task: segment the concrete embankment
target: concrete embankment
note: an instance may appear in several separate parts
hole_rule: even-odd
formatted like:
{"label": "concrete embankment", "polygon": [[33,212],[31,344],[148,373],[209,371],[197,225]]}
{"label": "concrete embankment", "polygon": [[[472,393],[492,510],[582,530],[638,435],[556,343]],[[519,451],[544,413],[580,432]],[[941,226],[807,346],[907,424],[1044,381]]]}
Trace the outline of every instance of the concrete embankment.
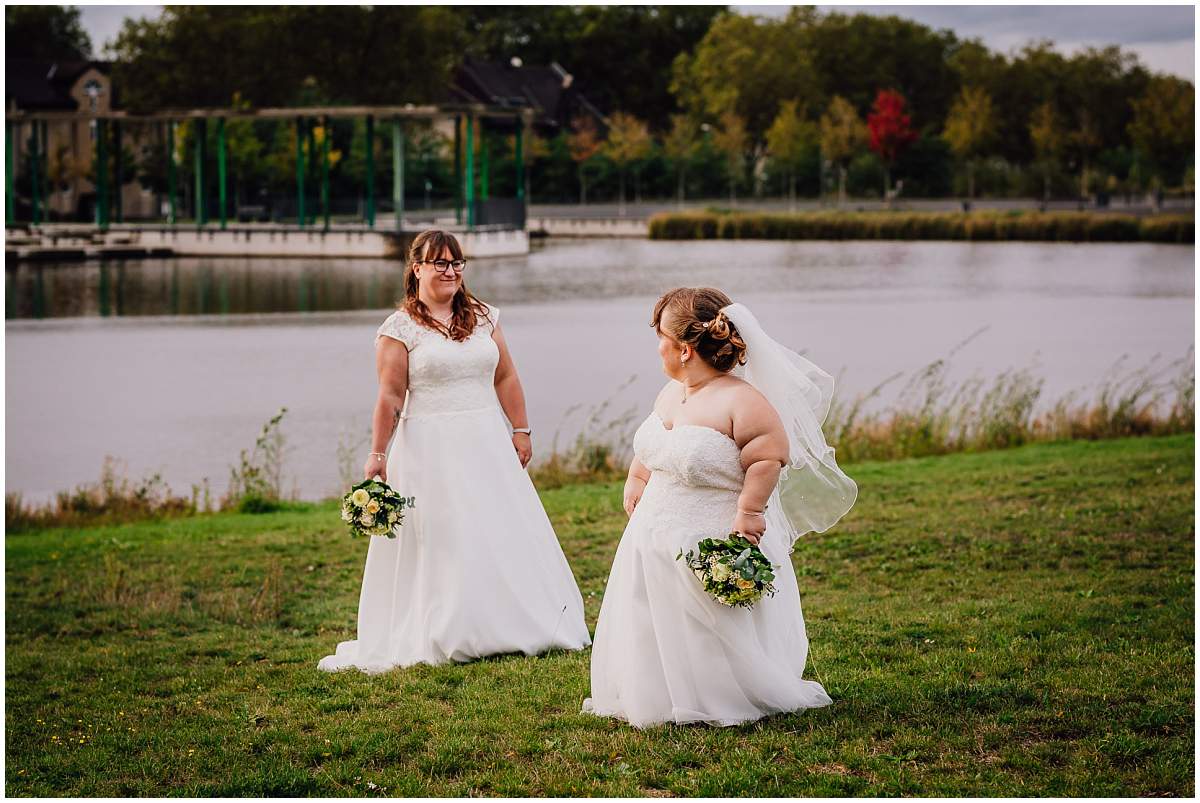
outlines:
{"label": "concrete embankment", "polygon": [[[96,259],[125,259],[172,256],[362,258],[400,259],[416,231],[397,232],[374,230],[365,227],[320,229],[302,229],[278,226],[231,226],[225,229],[176,226],[141,226],[127,224],[109,227],[105,232],[95,227],[72,225],[41,226],[31,230],[9,230],[5,243],[6,260],[29,261],[62,261]],[[524,230],[456,231],[467,257],[476,258],[521,255],[529,253],[529,236]]]}

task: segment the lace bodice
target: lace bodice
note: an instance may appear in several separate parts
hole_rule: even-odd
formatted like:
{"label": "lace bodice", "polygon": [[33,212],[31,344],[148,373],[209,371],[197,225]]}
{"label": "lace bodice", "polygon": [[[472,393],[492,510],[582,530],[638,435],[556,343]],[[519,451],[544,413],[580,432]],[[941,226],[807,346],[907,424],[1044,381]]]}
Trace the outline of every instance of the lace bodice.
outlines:
{"label": "lace bodice", "polygon": [[652,472],[660,472],[682,485],[740,492],[746,475],[740,463],[740,449],[732,439],[715,429],[697,425],[677,424],[669,430],[656,412],[652,412],[637,430],[634,437],[634,451],[639,460]]}
{"label": "lace bodice", "polygon": [[460,412],[498,406],[493,381],[500,353],[491,335],[498,321],[499,310],[489,304],[489,319],[481,318],[470,337],[459,343],[419,324],[405,310],[398,310],[388,317],[378,329],[376,338],[389,337],[404,343],[409,353],[408,372],[408,398],[405,417]]}

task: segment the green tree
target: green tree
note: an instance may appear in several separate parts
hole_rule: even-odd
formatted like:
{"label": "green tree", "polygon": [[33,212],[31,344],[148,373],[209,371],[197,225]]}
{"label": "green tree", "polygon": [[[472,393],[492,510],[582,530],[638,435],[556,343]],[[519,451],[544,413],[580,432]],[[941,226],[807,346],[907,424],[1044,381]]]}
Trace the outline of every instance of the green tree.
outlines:
{"label": "green tree", "polygon": [[671,117],[671,127],[663,141],[664,151],[674,170],[677,181],[677,202],[682,209],[685,198],[686,173],[689,166],[697,155],[700,147],[697,127],[687,115],[678,114]]}
{"label": "green tree", "polygon": [[968,183],[968,199],[973,199],[975,194],[975,160],[984,154],[994,135],[994,114],[991,96],[982,87],[964,87],[952,106],[946,120],[943,136],[956,156],[966,164]]}
{"label": "green tree", "polygon": [[626,171],[630,166],[646,158],[652,146],[652,139],[645,123],[628,113],[617,111],[610,117],[608,135],[600,151],[619,169],[619,215],[624,216],[626,211],[625,202],[625,181]]}
{"label": "green tree", "polygon": [[28,5],[7,5],[5,9],[6,31],[5,59],[70,60],[90,60],[92,52],[90,38],[82,27],[79,8],[51,5],[38,6]]}
{"label": "green tree", "polygon": [[731,204],[736,204],[736,185],[743,180],[745,174],[747,150],[749,139],[745,122],[735,111],[728,110],[720,115],[720,124],[713,136],[713,143],[717,151],[722,155],[728,179]]}
{"label": "green tree", "polygon": [[778,114],[767,132],[767,146],[772,158],[786,173],[790,209],[795,210],[796,188],[796,176],[803,158],[819,143],[820,134],[817,125],[808,119],[796,100],[789,100],[782,103]]}
{"label": "green tree", "polygon": [[309,85],[317,96],[340,103],[432,102],[442,96],[466,39],[458,9],[436,6],[283,6],[166,6],[158,19],[126,20],[112,47],[114,83],[122,88],[122,103],[131,110],[222,106],[238,90],[254,106],[294,105]]}
{"label": "green tree", "polygon": [[1128,128],[1131,139],[1140,156],[1146,159],[1156,180],[1164,184],[1175,178],[1182,183],[1189,159],[1194,152],[1194,117],[1195,97],[1194,90],[1190,83],[1174,77],[1156,76],[1150,82],[1144,94],[1132,102],[1133,116]]}
{"label": "green tree", "polygon": [[845,202],[847,174],[851,161],[865,148],[868,138],[867,128],[852,104],[844,98],[835,95],[819,124],[820,134],[820,147],[823,155],[838,168],[838,206]]}
{"label": "green tree", "polygon": [[1033,145],[1037,163],[1040,165],[1043,176],[1043,205],[1050,200],[1050,185],[1051,177],[1058,166],[1067,136],[1062,128],[1061,122],[1053,104],[1048,101],[1036,108],[1032,114],[1028,125],[1029,135]]}
{"label": "green tree", "polygon": [[596,125],[589,115],[580,115],[572,120],[571,131],[566,137],[566,142],[571,158],[575,162],[580,189],[580,205],[586,204],[587,174],[587,169],[591,162],[601,151],[602,144]]}
{"label": "green tree", "polygon": [[[914,124],[918,129],[940,124],[961,84],[950,58],[960,44],[950,30],[936,30],[909,19],[860,13],[847,14],[838,12],[808,17],[808,24],[798,28],[791,45],[804,47],[809,55],[798,69],[811,65],[813,78],[822,89],[824,99],[838,94],[850,101],[857,110],[870,109],[879,87],[893,87],[905,97],[915,117]],[[819,109],[821,104],[809,104]]]}
{"label": "green tree", "polygon": [[[263,145],[255,130],[255,121],[246,117],[227,120],[225,130],[226,148],[229,172],[232,179],[234,210],[245,202],[247,187],[260,181],[265,175],[262,161]],[[231,106],[236,109],[249,109],[249,103],[238,93],[234,93]]]}
{"label": "green tree", "polygon": [[528,65],[561,64],[573,77],[573,82],[591,102],[606,111],[621,109],[647,122],[653,132],[667,129],[670,115],[679,109],[670,89],[672,63],[679,54],[690,52],[706,34],[714,18],[725,12],[724,6],[602,5],[512,6],[462,6],[463,48],[474,57],[507,63],[517,55]]}
{"label": "green tree", "polygon": [[783,21],[733,14],[719,16],[692,54],[680,54],[673,67],[672,87],[685,110],[695,119],[715,119],[729,110],[741,117],[750,142],[757,146],[765,144],[765,136],[783,100],[794,99],[805,105],[815,106],[820,96],[820,81],[808,61],[809,51],[803,47],[804,31],[815,13],[809,9],[793,9]]}

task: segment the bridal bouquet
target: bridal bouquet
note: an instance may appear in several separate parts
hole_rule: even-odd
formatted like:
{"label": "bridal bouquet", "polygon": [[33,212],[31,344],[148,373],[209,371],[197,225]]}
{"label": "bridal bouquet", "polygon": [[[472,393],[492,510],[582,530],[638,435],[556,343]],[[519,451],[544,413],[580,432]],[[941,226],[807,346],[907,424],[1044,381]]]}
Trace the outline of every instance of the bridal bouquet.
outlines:
{"label": "bridal bouquet", "polygon": [[378,478],[365,480],[354,486],[342,499],[341,517],[348,525],[352,535],[360,535],[395,537],[394,528],[403,523],[403,510],[405,506],[412,506],[413,499],[402,497],[393,489]]}
{"label": "bridal bouquet", "polygon": [[760,549],[735,532],[726,540],[706,539],[699,542],[696,549],[685,553],[681,550],[676,559],[683,559],[712,597],[722,604],[750,608],[765,594],[771,596],[775,593],[773,566]]}

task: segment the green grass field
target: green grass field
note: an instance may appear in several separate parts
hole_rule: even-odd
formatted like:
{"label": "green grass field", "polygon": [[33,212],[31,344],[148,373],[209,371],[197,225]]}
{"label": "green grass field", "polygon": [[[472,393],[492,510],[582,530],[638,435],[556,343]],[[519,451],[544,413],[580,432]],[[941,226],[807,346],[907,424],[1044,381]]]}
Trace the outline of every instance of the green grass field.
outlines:
{"label": "green grass field", "polygon": [[[333,505],[301,506],[262,516],[221,514],[73,531],[45,530],[6,538],[6,792],[10,795],[706,795],[1192,795],[1194,791],[1194,436],[1040,444],[1012,450],[849,466],[862,489],[858,505],[833,532],[803,538],[794,554],[812,646],[808,675],[826,685],[834,705],[731,729],[675,726],[643,731],[578,713],[588,688],[588,652],[531,658],[507,656],[464,665],[410,668],[376,676],[319,673],[315,662],[353,632],[365,543],[346,537]],[[567,486],[542,494],[594,621],[623,521],[617,484]]]}

